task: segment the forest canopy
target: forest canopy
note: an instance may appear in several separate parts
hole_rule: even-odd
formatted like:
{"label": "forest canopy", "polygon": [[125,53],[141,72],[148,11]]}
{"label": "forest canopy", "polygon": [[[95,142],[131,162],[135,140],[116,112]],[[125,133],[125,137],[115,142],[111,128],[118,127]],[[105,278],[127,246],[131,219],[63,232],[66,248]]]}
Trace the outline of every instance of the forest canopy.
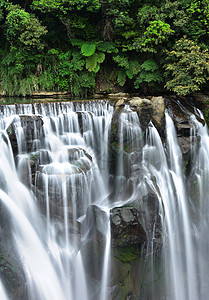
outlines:
{"label": "forest canopy", "polygon": [[74,96],[86,96],[94,92],[97,85],[101,82],[105,82],[107,91],[114,86],[120,86],[129,91],[137,91],[144,93],[155,91],[170,91],[182,96],[191,94],[197,91],[207,89],[209,85],[209,54],[208,50],[209,42],[209,0],[179,0],[175,1],[163,0],[65,0],[58,1],[52,0],[34,0],[14,1],[0,0],[0,92],[11,96],[30,95],[35,91],[68,91]]}

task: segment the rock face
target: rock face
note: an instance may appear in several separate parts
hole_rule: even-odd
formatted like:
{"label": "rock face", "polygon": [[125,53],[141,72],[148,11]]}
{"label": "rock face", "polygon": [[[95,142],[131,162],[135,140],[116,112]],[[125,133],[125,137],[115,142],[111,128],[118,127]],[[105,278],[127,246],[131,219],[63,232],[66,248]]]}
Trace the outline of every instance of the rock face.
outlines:
{"label": "rock face", "polygon": [[158,199],[156,195],[152,193],[147,193],[149,194],[143,196],[142,199],[137,199],[129,205],[117,208],[112,208],[110,217],[112,237],[112,243],[113,247],[123,247],[130,246],[141,247],[147,243],[155,237],[157,247],[159,248],[161,244],[161,221],[159,217],[159,206]]}
{"label": "rock face", "polygon": [[146,242],[146,234],[142,225],[140,222],[141,217],[140,213],[137,209],[128,207],[123,207],[119,208],[114,208],[111,212],[111,225],[112,245],[116,247],[122,247],[134,245],[135,246],[139,246]]}
{"label": "rock face", "polygon": [[43,125],[43,121],[41,116],[35,115],[30,116],[24,115],[22,116],[20,116],[21,122],[21,124],[23,128],[25,136],[25,140],[27,141],[26,146],[27,152],[31,152],[34,140],[38,139],[39,141],[41,138],[42,133],[41,130]]}
{"label": "rock face", "polygon": [[153,111],[153,113],[152,120],[154,124],[158,129],[161,128],[163,120],[165,109],[165,105],[163,97],[159,96],[160,97],[152,97],[151,100],[152,103],[154,108]]}
{"label": "rock face", "polygon": [[[41,140],[42,131],[43,121],[41,116],[35,115],[23,115],[18,117],[20,117],[21,126],[23,129],[24,135],[24,139],[22,144],[21,142],[22,151],[29,152],[31,152],[33,147],[34,141],[38,139]],[[8,126],[7,133],[8,133],[11,144],[13,150],[14,156],[16,156],[18,151],[18,139],[17,141],[18,129],[16,125],[16,128],[13,121],[9,127]]]}
{"label": "rock face", "polygon": [[129,102],[129,104],[132,110],[137,111],[139,118],[142,130],[144,131],[152,118],[153,110],[153,106],[152,102],[148,99],[144,99],[137,97],[133,97]]}
{"label": "rock face", "polygon": [[[190,132],[192,125],[190,115],[181,105],[181,103],[172,98],[168,98],[170,99],[166,99],[168,112],[172,119],[174,123],[177,135],[178,142],[182,153],[183,159],[183,163],[187,165],[188,166],[189,164],[191,147],[195,141],[195,139],[199,137],[194,137],[192,140],[190,136]],[[199,121],[204,122],[202,119],[201,121],[198,115],[197,117]],[[195,114],[194,110],[191,112]],[[190,109],[189,106],[188,109]]]}

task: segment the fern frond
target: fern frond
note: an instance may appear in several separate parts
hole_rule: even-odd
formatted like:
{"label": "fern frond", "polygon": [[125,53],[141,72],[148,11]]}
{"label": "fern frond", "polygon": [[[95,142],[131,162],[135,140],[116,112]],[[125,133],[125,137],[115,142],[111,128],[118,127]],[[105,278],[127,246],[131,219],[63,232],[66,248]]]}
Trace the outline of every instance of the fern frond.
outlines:
{"label": "fern frond", "polygon": [[84,56],[89,56],[93,55],[96,49],[96,45],[95,44],[86,42],[86,43],[83,44],[81,48],[81,51]]}
{"label": "fern frond", "polygon": [[121,70],[118,72],[117,81],[120,86],[124,86],[124,85],[126,81],[126,73],[123,71]]}

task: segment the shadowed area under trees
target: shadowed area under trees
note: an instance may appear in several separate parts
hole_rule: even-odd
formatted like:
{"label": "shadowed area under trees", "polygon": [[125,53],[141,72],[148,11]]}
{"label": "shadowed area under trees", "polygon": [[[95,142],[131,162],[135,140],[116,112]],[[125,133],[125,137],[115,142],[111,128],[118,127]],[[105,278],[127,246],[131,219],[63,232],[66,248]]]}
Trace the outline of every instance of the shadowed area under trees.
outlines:
{"label": "shadowed area under trees", "polygon": [[103,0],[64,0],[60,1],[48,0],[35,1],[37,0],[14,1],[0,0],[0,94],[11,96],[26,96],[38,91],[68,91],[73,96],[85,97],[96,92],[115,91],[120,90],[145,93],[174,92],[182,96],[188,95],[199,90],[208,89],[209,69],[208,35],[209,27],[209,0],[183,0],[173,1],[165,0],[161,1],[155,0]]}

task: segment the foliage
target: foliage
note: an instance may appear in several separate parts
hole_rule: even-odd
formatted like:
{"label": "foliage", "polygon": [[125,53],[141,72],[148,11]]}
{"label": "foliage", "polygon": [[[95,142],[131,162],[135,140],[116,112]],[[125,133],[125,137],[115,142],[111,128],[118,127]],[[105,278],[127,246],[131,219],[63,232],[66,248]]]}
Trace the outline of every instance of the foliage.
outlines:
{"label": "foliage", "polygon": [[[73,95],[82,96],[94,92],[95,83],[104,79],[113,85],[123,86],[132,90],[146,87],[147,92],[153,85],[161,87],[163,80],[167,89],[182,95],[188,94],[200,89],[207,88],[208,80],[208,58],[209,0],[149,0],[140,1],[136,0],[59,0],[27,0],[23,2],[19,0],[0,0],[0,89],[10,95],[23,95],[30,94],[37,90],[45,90],[70,91]],[[161,73],[164,67],[164,74]]]}
{"label": "foliage", "polygon": [[186,95],[196,91],[200,90],[203,85],[209,80],[209,54],[208,50],[201,50],[201,48],[192,41],[184,37],[176,42],[172,50],[167,52],[167,55],[165,67],[165,76],[167,80],[166,85],[168,89],[173,91],[180,95]]}
{"label": "foliage", "polygon": [[208,40],[209,20],[209,0],[195,0],[191,1],[186,1],[184,5],[186,12],[188,16],[188,24],[186,34],[191,38],[197,42],[206,42],[208,45],[207,38]]}
{"label": "foliage", "polygon": [[149,60],[144,61],[142,65],[141,66],[141,70],[138,77],[136,79],[134,83],[135,87],[135,88],[139,88],[141,84],[145,82],[151,85],[152,85],[155,83],[161,83],[163,80],[163,78],[158,66],[155,60],[151,59],[147,59]]}
{"label": "foliage", "polygon": [[85,56],[89,56],[93,55],[96,49],[96,45],[92,43],[83,43],[81,49],[82,54]]}
{"label": "foliage", "polygon": [[39,49],[43,49],[44,45],[41,40],[42,36],[47,33],[46,28],[40,24],[39,20],[33,15],[31,15],[23,9],[16,5],[10,5],[8,8],[8,13],[5,24],[6,28],[6,32],[7,38],[11,45],[14,46],[24,47],[28,49],[35,48]]}

